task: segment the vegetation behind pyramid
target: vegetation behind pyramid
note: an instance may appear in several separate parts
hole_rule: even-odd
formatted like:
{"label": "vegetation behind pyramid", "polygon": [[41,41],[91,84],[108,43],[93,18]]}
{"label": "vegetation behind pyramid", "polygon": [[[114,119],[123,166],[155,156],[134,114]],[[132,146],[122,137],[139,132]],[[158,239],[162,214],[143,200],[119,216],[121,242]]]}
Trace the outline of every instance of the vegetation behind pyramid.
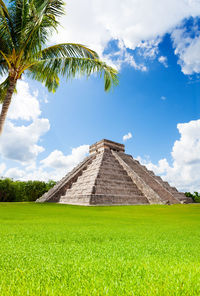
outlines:
{"label": "vegetation behind pyramid", "polygon": [[90,146],[89,155],[82,162],[63,178],[50,190],[37,200],[37,202],[54,202],[67,204],[84,205],[122,205],[145,204],[168,204],[187,203],[192,202],[192,199],[187,197],[182,193],[178,192],[176,188],[171,186],[166,182],[142,165],[138,161],[133,159],[131,155],[125,154],[125,149],[124,145],[108,140],[104,139]]}

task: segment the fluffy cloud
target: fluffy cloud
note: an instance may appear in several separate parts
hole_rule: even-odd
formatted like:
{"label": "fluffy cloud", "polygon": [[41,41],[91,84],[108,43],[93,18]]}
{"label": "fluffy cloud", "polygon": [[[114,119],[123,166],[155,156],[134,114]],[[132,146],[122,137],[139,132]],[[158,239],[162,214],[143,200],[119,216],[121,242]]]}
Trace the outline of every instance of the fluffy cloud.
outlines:
{"label": "fluffy cloud", "polygon": [[5,171],[6,167],[5,163],[1,163],[0,166],[0,176],[3,176],[3,174]]}
{"label": "fluffy cloud", "polygon": [[129,131],[127,135],[126,133],[123,137],[123,141],[126,141],[132,138],[132,135]]}
{"label": "fluffy cloud", "polygon": [[17,84],[17,94],[14,94],[13,97],[8,113],[8,118],[11,119],[16,119],[29,120],[33,119],[33,120],[40,116],[41,112],[38,99],[38,91],[36,91],[32,94],[30,91],[29,84],[23,80],[19,80]]}
{"label": "fluffy cloud", "polygon": [[35,119],[30,125],[26,126],[25,125],[19,126],[14,125],[12,122],[8,121],[6,122],[3,133],[0,138],[0,152],[2,157],[5,158],[22,162],[23,163],[27,163],[32,162],[36,158],[38,154],[45,150],[43,147],[37,144],[41,136],[49,130],[50,126],[48,119],[40,118],[42,119]]}
{"label": "fluffy cloud", "polygon": [[[108,1],[104,0],[99,1],[95,0],[87,0],[83,1],[75,0],[68,0],[66,6],[67,14],[61,19],[62,28],[59,29],[59,34],[53,37],[54,41],[59,42],[79,42],[87,45],[93,48],[102,56],[105,49],[109,42],[113,40],[118,40],[118,45],[120,50],[117,54],[122,54],[115,60],[118,67],[122,61],[129,62],[135,69],[143,70],[144,68],[131,59],[126,57],[121,49],[124,47],[133,50],[138,47],[143,50],[144,56],[154,57],[158,50],[158,44],[161,40],[163,35],[168,32],[171,33],[176,26],[180,24],[183,19],[200,15],[200,2],[197,0],[159,0],[126,0],[122,1],[118,0],[112,0]],[[115,56],[116,52],[112,54]],[[112,58],[110,56],[106,58]]]}
{"label": "fluffy cloud", "polygon": [[47,181],[51,179],[52,179],[57,180],[55,179],[54,179],[54,175],[51,174],[51,172],[44,171],[42,168],[36,168],[33,170],[29,171],[29,170],[27,171],[26,167],[22,168],[16,167],[14,167],[9,169],[4,173],[4,177],[12,178],[16,180],[26,181],[27,180],[38,180],[42,181],[46,180]]}
{"label": "fluffy cloud", "polygon": [[63,168],[67,170],[67,171],[71,169],[81,161],[86,155],[89,151],[89,145],[82,145],[80,146],[72,149],[72,153],[69,155],[65,155],[60,151],[56,150],[50,153],[50,155],[46,158],[41,161],[41,164],[45,167],[49,167],[57,169]]}
{"label": "fluffy cloud", "polygon": [[[15,160],[24,164],[33,162],[37,158],[38,154],[44,151],[44,147],[38,144],[41,136],[49,130],[50,126],[49,120],[44,118],[39,118],[41,112],[39,103],[38,98],[38,91],[31,92],[29,85],[26,81],[20,80],[17,85],[17,94],[14,94],[8,113],[3,132],[0,138],[0,153],[2,158],[5,159]],[[29,124],[23,124],[19,125],[19,121],[15,121],[18,120],[29,121]],[[10,173],[14,175],[12,169]]]}
{"label": "fluffy cloud", "polygon": [[161,55],[158,59],[159,62],[164,65],[164,67],[168,68],[166,67],[168,67],[167,61],[167,57],[162,56]]}
{"label": "fluffy cloud", "polygon": [[[41,161],[39,166],[36,166],[34,162],[31,166],[27,165],[21,169],[18,167],[11,168],[6,171],[4,175],[8,177],[20,180],[43,180],[47,181],[51,179],[55,180],[59,180],[64,176],[70,171],[80,162],[87,156],[89,149],[89,145],[82,145],[72,149],[71,154],[65,155],[60,151],[56,150],[50,153],[49,156]],[[0,168],[1,170],[1,165]],[[5,168],[4,169],[5,172]]]}
{"label": "fluffy cloud", "polygon": [[24,176],[25,172],[24,170],[20,170],[19,168],[13,167],[15,168],[11,168],[6,171],[5,177],[6,177],[18,180],[22,178]]}
{"label": "fluffy cloud", "polygon": [[200,35],[198,27],[194,26],[192,32],[187,30],[185,27],[178,28],[172,32],[172,36],[173,42],[175,49],[175,54],[177,54],[179,58],[178,62],[181,66],[182,72],[185,74],[190,74],[199,73],[200,71]]}
{"label": "fluffy cloud", "polygon": [[171,153],[173,161],[171,167],[166,159],[161,159],[157,165],[153,164],[149,161],[145,161],[140,159],[147,167],[155,172],[155,173],[160,175],[171,184],[183,191],[200,191],[200,135],[200,119],[195,121],[191,121],[187,123],[178,124],[177,127],[179,131],[180,135],[180,139],[175,142]]}
{"label": "fluffy cloud", "polygon": [[167,98],[165,96],[161,96],[161,100],[165,101]]}

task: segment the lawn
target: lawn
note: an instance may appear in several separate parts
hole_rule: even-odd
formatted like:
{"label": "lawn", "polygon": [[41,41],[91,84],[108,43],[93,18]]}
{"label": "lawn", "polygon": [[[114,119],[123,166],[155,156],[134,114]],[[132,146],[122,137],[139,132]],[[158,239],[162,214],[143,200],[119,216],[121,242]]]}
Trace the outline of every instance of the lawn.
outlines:
{"label": "lawn", "polygon": [[17,203],[0,203],[0,295],[18,296],[31,295],[133,295],[167,295],[171,296],[178,295],[200,295],[200,205],[196,204],[191,205],[155,206],[86,207],[51,204]]}

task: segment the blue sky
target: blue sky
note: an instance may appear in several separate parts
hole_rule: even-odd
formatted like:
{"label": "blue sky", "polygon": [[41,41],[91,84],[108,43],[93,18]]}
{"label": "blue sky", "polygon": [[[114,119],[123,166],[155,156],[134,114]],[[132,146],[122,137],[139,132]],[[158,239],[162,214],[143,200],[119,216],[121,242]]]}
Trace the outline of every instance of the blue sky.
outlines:
{"label": "blue sky", "polygon": [[[83,26],[73,15],[76,3],[68,2],[68,14],[62,21],[63,28],[57,36],[53,36],[51,42],[77,41],[87,44],[99,52],[101,58],[119,69],[119,85],[110,92],[106,94],[103,89],[103,80],[94,76],[88,79],[82,78],[67,82],[63,77],[59,88],[55,94],[51,94],[40,84],[25,78],[18,87],[18,92],[9,115],[0,144],[1,160],[0,165],[1,175],[21,179],[59,179],[83,158],[87,154],[88,146],[101,139],[105,138],[126,144],[126,152],[132,155],[181,190],[200,190],[200,133],[200,55],[199,24],[200,4],[196,1],[170,1],[161,5],[166,5],[164,10],[155,11],[154,0],[148,2],[149,8],[141,12],[136,1],[126,0],[127,8],[121,7],[121,16],[120,21],[116,22],[119,11],[108,10],[104,14],[101,6],[93,7],[96,18],[90,20],[92,24]],[[129,133],[133,134],[130,139],[123,141],[123,136]],[[167,23],[166,19],[167,8],[172,15]],[[136,21],[134,21],[134,8],[138,9]],[[85,40],[81,34],[80,30],[84,30]],[[87,0],[84,9],[91,3]],[[182,16],[178,8],[182,7]],[[23,106],[18,113],[18,106]],[[148,1],[140,1],[145,5]]]}
{"label": "blue sky", "polygon": [[63,78],[60,87],[55,95],[48,95],[49,103],[44,106],[43,116],[48,118],[52,124],[51,131],[42,138],[52,144],[48,146],[49,152],[53,149],[66,150],[84,143],[89,144],[97,141],[102,138],[106,138],[121,142],[123,135],[130,131],[134,137],[126,143],[127,151],[134,154],[143,156],[150,155],[153,161],[157,161],[161,158],[167,155],[169,158],[172,145],[179,135],[176,127],[177,123],[198,119],[200,109],[198,105],[199,101],[200,89],[199,84],[194,76],[192,84],[189,78],[182,73],[172,49],[170,40],[166,37],[160,46],[160,55],[164,54],[168,60],[168,67],[166,68],[156,60],[152,60],[146,62],[149,66],[149,70],[145,72],[138,71],[127,65],[122,66],[119,76],[119,86],[115,87],[110,93],[105,93],[103,89],[103,81],[96,78],[76,80],[67,83]]}

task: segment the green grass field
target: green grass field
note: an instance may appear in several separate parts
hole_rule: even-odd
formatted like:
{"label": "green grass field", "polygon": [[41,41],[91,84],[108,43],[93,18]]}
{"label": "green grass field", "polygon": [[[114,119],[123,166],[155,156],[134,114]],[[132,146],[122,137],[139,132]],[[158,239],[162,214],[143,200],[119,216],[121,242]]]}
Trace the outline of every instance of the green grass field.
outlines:
{"label": "green grass field", "polygon": [[18,296],[29,295],[135,295],[174,295],[200,295],[200,205],[146,206],[94,207],[84,207],[50,204],[18,203],[0,203],[0,295]]}

